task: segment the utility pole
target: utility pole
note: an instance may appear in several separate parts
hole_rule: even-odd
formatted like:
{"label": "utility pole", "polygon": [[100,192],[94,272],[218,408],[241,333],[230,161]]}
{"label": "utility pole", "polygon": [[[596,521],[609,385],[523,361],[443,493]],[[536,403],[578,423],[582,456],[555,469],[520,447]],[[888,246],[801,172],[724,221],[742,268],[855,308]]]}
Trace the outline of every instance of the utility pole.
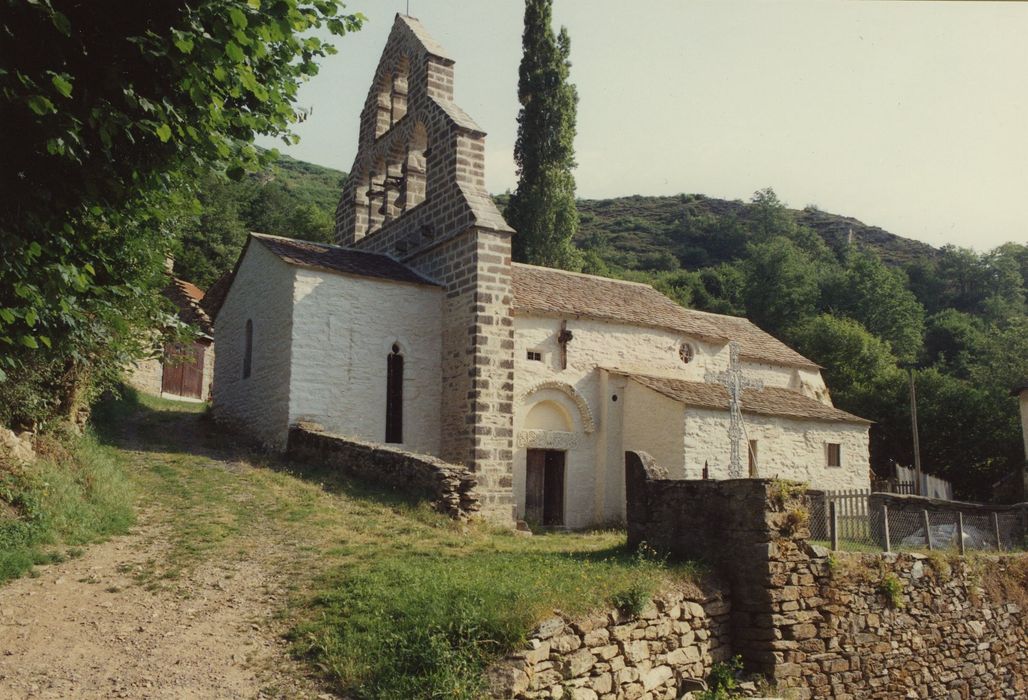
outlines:
{"label": "utility pole", "polygon": [[916,495],[922,495],[922,473],[919,442],[916,390],[913,369],[913,365],[908,365],[908,372],[910,395],[910,405],[912,428],[914,458],[915,478],[914,491]]}

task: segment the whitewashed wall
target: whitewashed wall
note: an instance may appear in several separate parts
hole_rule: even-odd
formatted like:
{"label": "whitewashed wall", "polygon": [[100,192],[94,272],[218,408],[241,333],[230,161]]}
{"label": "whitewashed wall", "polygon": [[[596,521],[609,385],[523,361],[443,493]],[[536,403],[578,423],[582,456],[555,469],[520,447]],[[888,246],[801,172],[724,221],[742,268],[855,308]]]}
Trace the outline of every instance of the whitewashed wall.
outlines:
{"label": "whitewashed wall", "polygon": [[[275,256],[256,240],[251,240],[227,296],[215,322],[215,343],[217,350],[214,361],[213,410],[218,418],[232,422],[271,448],[284,449],[288,431],[289,410],[290,353],[292,328],[294,269]],[[250,378],[243,378],[243,358],[245,350],[245,326],[248,319],[253,321],[252,367]]]}
{"label": "whitewashed wall", "polygon": [[404,359],[403,447],[411,451],[438,455],[440,442],[441,384],[441,326],[442,290],[436,287],[330,273],[301,268],[296,271],[289,422],[312,419],[329,431],[374,442],[385,441],[387,358],[394,343],[400,346]]}
{"label": "whitewashed wall", "polygon": [[[577,436],[577,449],[567,451],[566,520],[571,528],[624,518],[623,454],[626,449],[647,451],[677,478],[699,478],[701,472],[687,472],[690,462],[681,458],[687,441],[685,413],[682,405],[624,379],[598,370],[601,366],[631,372],[675,377],[691,381],[704,381],[707,371],[722,371],[729,366],[728,344],[715,344],[670,331],[585,319],[567,319],[567,325],[574,335],[568,346],[568,368],[560,370],[560,350],[557,339],[562,319],[529,315],[515,316],[515,424],[516,446],[514,470],[515,495],[519,517],[523,514],[526,448],[524,444],[524,418],[538,397],[524,394],[542,382],[557,381],[567,384],[585,400],[597,422],[594,434]],[[762,380],[766,385],[796,390],[831,404],[819,371],[743,361],[745,375]],[[688,365],[679,358],[679,347],[687,340],[695,349],[695,357]],[[527,351],[542,352],[542,362],[527,360]],[[866,430],[863,448],[866,456]]]}
{"label": "whitewashed wall", "polygon": [[[742,446],[744,476],[748,476],[747,440],[758,440],[758,476],[764,478],[780,478],[806,482],[814,489],[870,489],[869,471],[868,426],[860,424],[797,420],[787,418],[744,414],[745,436]],[[727,478],[730,443],[728,436],[729,416],[724,412],[685,407],[685,478],[701,478],[704,461],[708,463],[711,478]],[[841,444],[841,467],[827,467],[827,443]]]}
{"label": "whitewashed wall", "polygon": [[686,478],[683,460],[685,441],[685,411],[680,403],[629,380],[624,391],[625,396],[622,451],[643,451],[649,453],[659,465],[667,469],[669,478],[678,479]]}

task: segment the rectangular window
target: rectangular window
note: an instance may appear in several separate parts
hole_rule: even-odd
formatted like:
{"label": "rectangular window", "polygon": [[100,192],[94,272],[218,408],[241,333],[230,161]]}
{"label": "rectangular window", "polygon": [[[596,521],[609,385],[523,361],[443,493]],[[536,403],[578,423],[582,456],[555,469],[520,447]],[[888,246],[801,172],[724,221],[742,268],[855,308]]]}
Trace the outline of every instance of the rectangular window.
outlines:
{"label": "rectangular window", "polygon": [[527,351],[527,357],[528,361],[533,361],[542,362],[542,353],[538,351]]}
{"label": "rectangular window", "polygon": [[748,446],[749,466],[749,475],[752,479],[758,477],[757,440],[749,440]]}
{"label": "rectangular window", "polygon": [[827,467],[841,467],[841,445],[837,443],[827,443]]}

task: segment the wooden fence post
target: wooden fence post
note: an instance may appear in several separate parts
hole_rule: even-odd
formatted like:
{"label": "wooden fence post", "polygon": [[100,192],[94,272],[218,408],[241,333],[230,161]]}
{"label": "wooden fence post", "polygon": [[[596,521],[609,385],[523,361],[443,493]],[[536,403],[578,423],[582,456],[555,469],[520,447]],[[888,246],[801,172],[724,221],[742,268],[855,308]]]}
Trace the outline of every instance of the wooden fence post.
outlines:
{"label": "wooden fence post", "polygon": [[996,542],[996,551],[998,552],[1002,551],[1001,539],[1001,535],[998,514],[997,512],[993,512],[993,524]]}
{"label": "wooden fence post", "polygon": [[933,550],[933,545],[932,538],[930,530],[930,520],[928,511],[925,508],[923,511],[923,519],[924,527],[926,535],[926,539],[927,547],[929,551]]}
{"label": "wooden fence post", "polygon": [[885,504],[882,507],[882,521],[884,537],[884,552],[891,552],[891,547],[889,527],[888,508]]}
{"label": "wooden fence post", "polygon": [[957,512],[957,528],[958,550],[962,557],[965,553],[964,537],[963,520],[963,516],[962,512]]}
{"label": "wooden fence post", "polygon": [[831,549],[838,552],[839,546],[838,515],[835,501],[831,500],[829,503],[830,531]]}

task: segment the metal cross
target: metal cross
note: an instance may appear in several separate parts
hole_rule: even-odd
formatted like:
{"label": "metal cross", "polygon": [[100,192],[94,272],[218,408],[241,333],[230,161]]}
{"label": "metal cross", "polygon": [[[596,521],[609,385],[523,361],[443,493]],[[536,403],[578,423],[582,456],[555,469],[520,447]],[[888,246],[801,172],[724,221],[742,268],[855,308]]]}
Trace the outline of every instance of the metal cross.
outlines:
{"label": "metal cross", "polygon": [[705,381],[722,385],[727,389],[730,405],[730,413],[729,436],[731,447],[731,452],[729,468],[729,478],[743,478],[743,470],[740,445],[743,435],[741,406],[743,389],[764,389],[762,380],[744,378],[739,363],[740,347],[738,342],[732,340],[729,344],[729,366],[727,370],[719,372],[708,371],[705,376]]}

